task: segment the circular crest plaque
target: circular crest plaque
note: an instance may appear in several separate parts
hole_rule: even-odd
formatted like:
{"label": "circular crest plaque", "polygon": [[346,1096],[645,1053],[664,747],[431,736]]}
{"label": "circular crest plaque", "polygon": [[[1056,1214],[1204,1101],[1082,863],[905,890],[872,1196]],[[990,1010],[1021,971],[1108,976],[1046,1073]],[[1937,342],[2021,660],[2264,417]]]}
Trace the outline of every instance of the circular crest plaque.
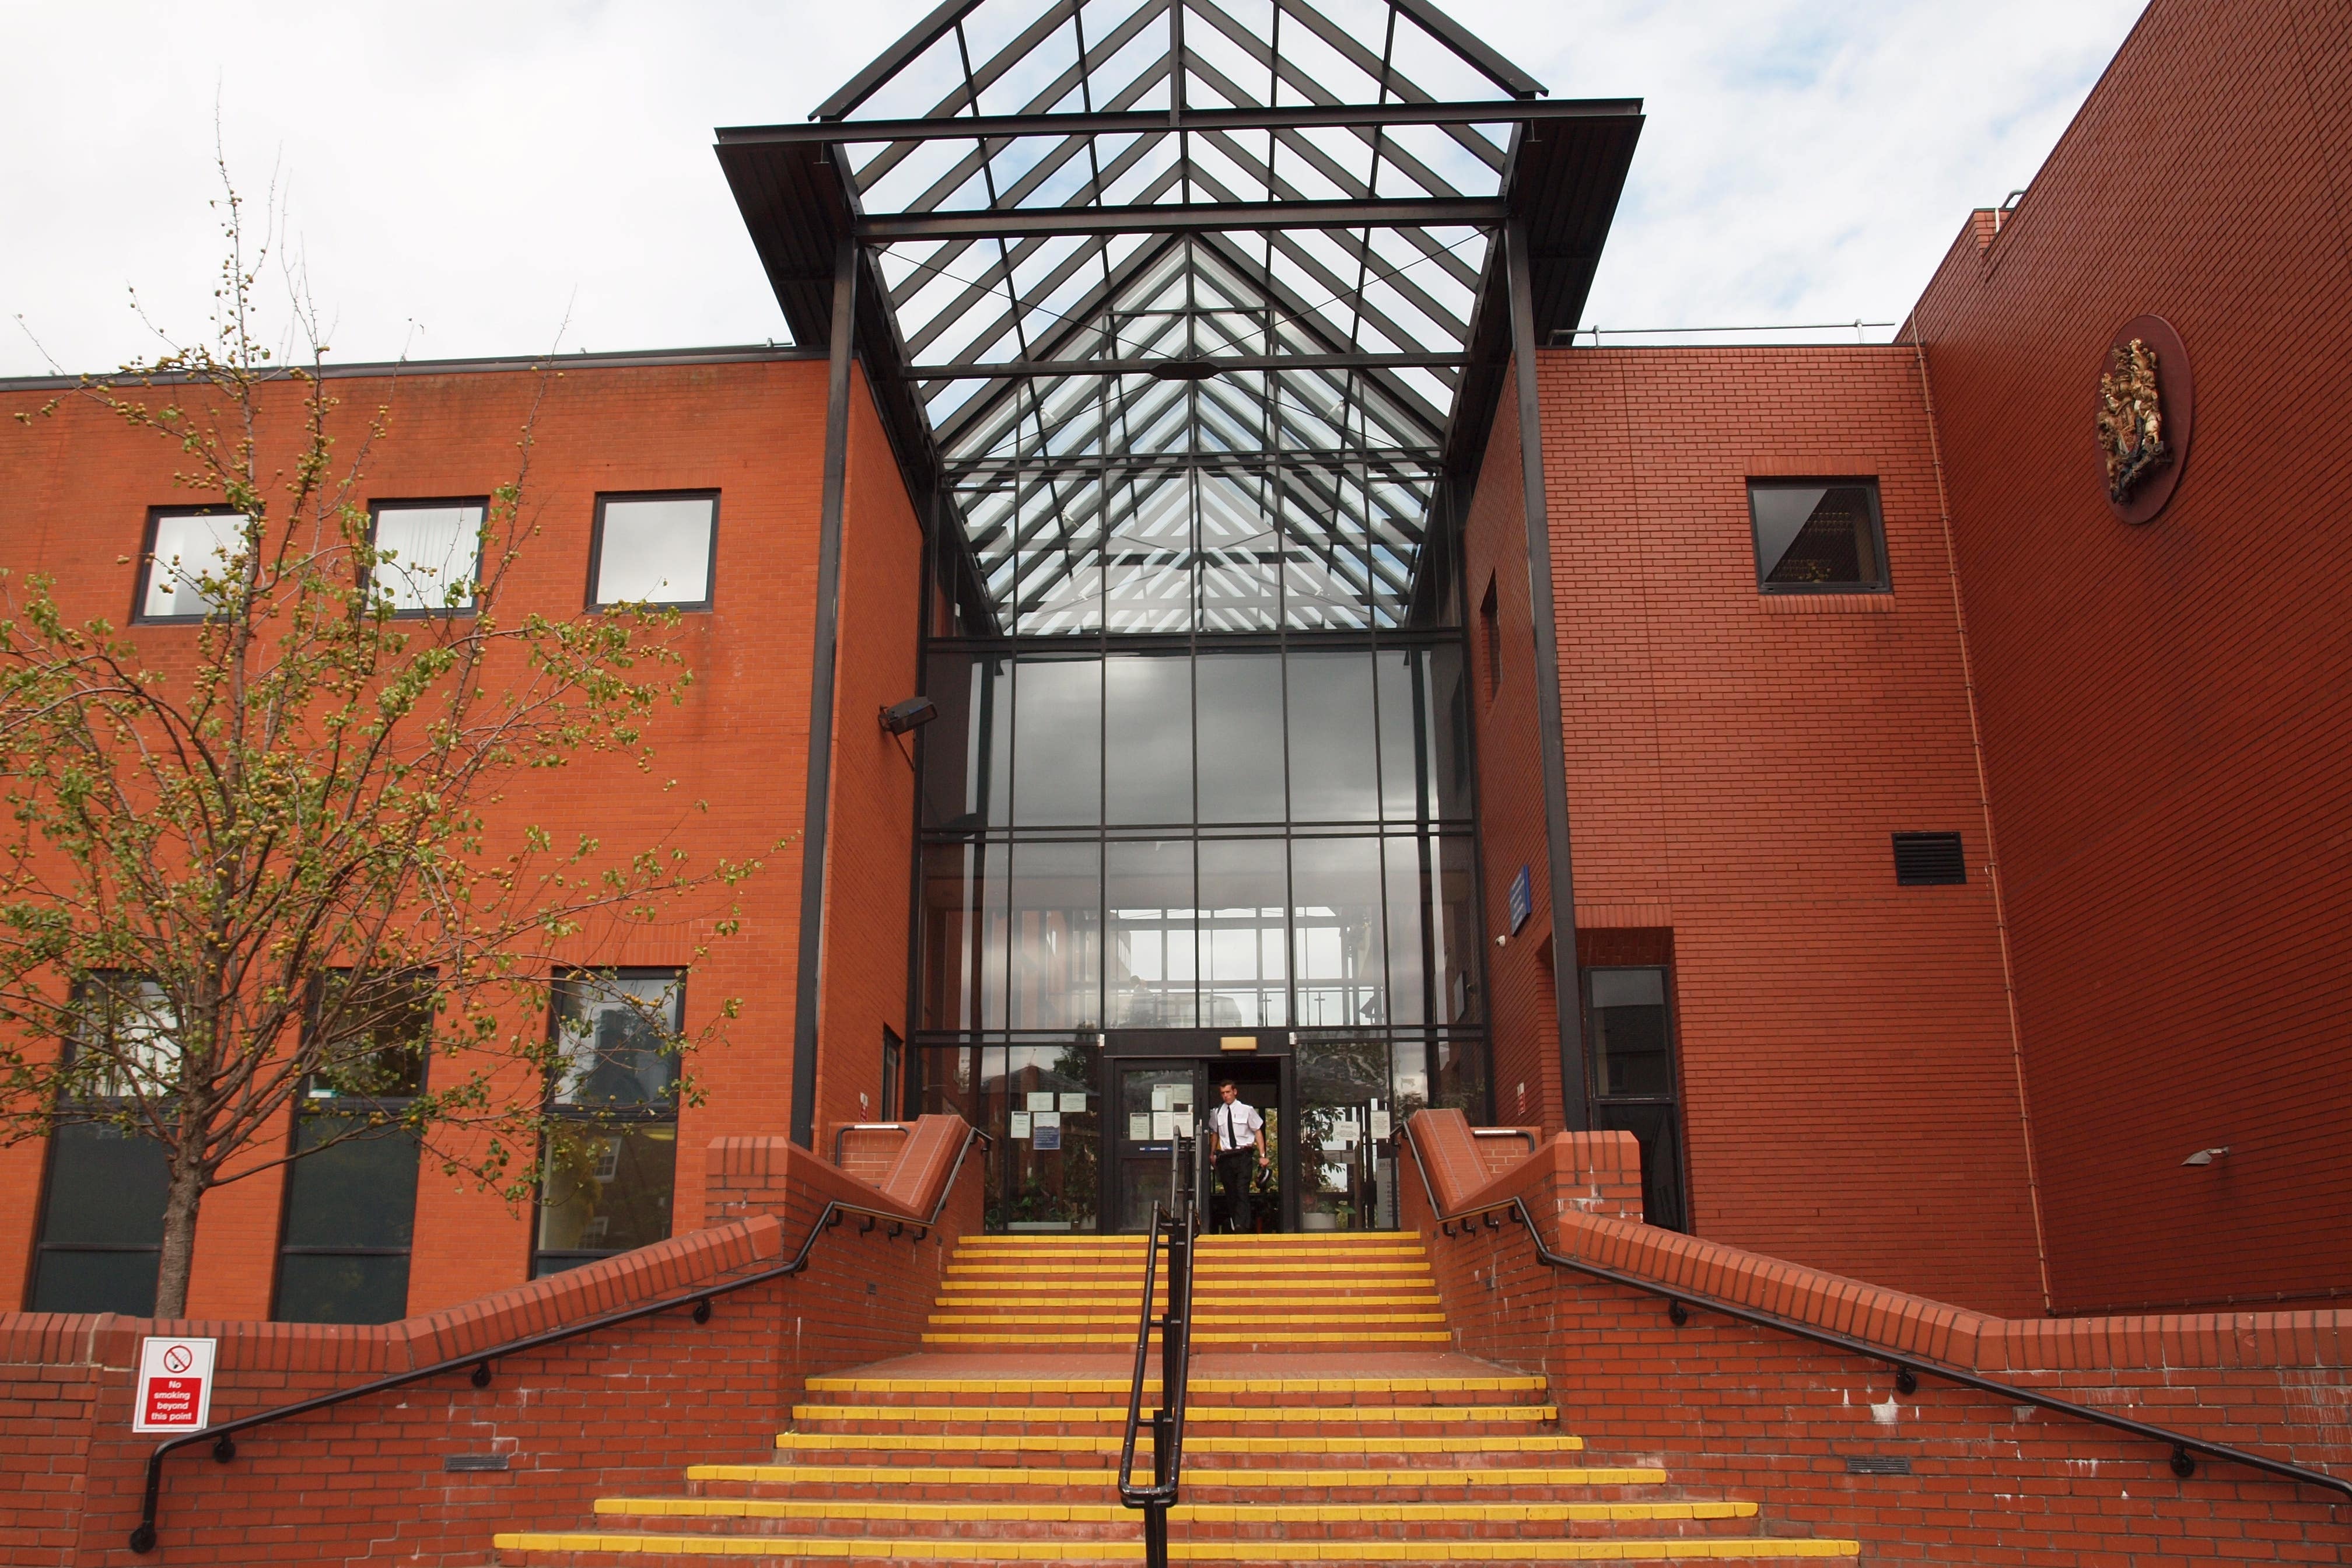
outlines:
{"label": "circular crest plaque", "polygon": [[2194,386],[2188,353],[2177,331],[2160,317],[2144,314],[2126,323],[2116,334],[2103,360],[2095,393],[2095,424],[2102,482],[2116,517],[2129,525],[2149,522],[2163,510],[2179,485],[2189,454],[2194,422]]}

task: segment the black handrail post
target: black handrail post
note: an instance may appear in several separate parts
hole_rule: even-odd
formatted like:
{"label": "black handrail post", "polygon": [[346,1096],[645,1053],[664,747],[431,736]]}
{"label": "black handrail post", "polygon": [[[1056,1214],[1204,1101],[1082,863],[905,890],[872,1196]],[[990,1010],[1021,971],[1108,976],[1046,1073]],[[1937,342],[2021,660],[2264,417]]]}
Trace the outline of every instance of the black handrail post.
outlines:
{"label": "black handrail post", "polygon": [[[1122,1504],[1143,1511],[1147,1568],[1165,1568],[1168,1562],[1167,1513],[1180,1495],[1184,1410],[1188,1383],[1193,1274],[1193,1246],[1199,1232],[1197,1165],[1200,1144],[1196,1136],[1171,1140],[1171,1178],[1169,1208],[1154,1205],[1147,1238],[1146,1268],[1118,1487]],[[1161,1239],[1165,1237],[1170,1258],[1163,1309],[1155,1320],[1160,1334],[1161,1371],[1160,1405],[1150,1416],[1153,1445],[1151,1487],[1134,1485],[1133,1454],[1142,1425],[1141,1405],[1154,1316],[1152,1310]]]}

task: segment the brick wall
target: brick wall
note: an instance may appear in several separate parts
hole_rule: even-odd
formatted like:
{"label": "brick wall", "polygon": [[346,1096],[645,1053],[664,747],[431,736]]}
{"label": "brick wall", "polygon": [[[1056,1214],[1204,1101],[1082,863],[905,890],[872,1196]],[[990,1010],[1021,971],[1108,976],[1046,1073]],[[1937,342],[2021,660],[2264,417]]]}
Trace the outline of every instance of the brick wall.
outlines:
{"label": "brick wall", "polygon": [[[1859,1538],[1871,1563],[2016,1565],[2074,1563],[2144,1568],[2196,1563],[2336,1562],[2352,1543],[2352,1520],[2335,1518],[2324,1494],[2210,1458],[2187,1480],[2171,1474],[2166,1447],[1925,1377],[1915,1394],[1898,1394],[1886,1365],[1692,1307],[1681,1329],[1666,1318],[1664,1292],[1704,1293],[1977,1373],[2338,1474],[2352,1456],[2352,1312],[2047,1321],[1996,1318],[1643,1226],[1628,1134],[1562,1135],[1466,1202],[1524,1197],[1549,1247],[1649,1282],[1641,1290],[1542,1265],[1517,1221],[1440,1232],[1419,1176],[1402,1173],[1403,1224],[1423,1231],[1461,1350],[1549,1376],[1565,1429],[1585,1437],[1588,1461],[1662,1463],[1677,1485],[1759,1500],[1771,1524],[1797,1532]],[[1908,1474],[1853,1474],[1852,1461],[1907,1463]]]}
{"label": "brick wall", "polygon": [[[1499,407],[1465,526],[1464,551],[1472,648],[1472,712],[1478,778],[1485,930],[1503,941],[1486,953],[1494,1111],[1498,1118],[1559,1131],[1564,1124],[1560,1057],[1549,942],[1552,928],[1527,538],[1517,400],[1507,395]],[[1508,888],[1522,867],[1528,869],[1532,910],[1519,932],[1510,931]],[[1496,606],[1491,639],[1480,606],[1491,589]]]}
{"label": "brick wall", "polygon": [[[1983,819],[1927,416],[1916,356],[1907,348],[1546,351],[1538,355],[1580,947],[1587,962],[1672,962],[1693,1225],[1704,1236],[1987,1308],[2041,1306],[2021,1116],[1991,887],[1896,888],[1891,835],[1908,830],[1960,831],[1973,858],[1983,858]],[[1879,481],[1891,594],[1769,597],[1758,593],[1746,483],[1752,477],[1874,477]],[[1512,733],[1483,736],[1490,889],[1530,859],[1542,881],[1533,712],[1495,715]],[[1507,573],[1522,536],[1513,430],[1506,410],[1469,533],[1474,578],[1495,561]],[[1496,979],[1498,1059],[1535,1014],[1525,984]],[[1506,620],[1505,647],[1531,663],[1525,620]],[[1513,1119],[1512,1071],[1498,1068],[1497,1112]],[[1515,1118],[1558,1128],[1557,1107]],[[1500,595],[1524,617],[1524,594]]]}
{"label": "brick wall", "polygon": [[[2339,0],[2156,0],[1995,238],[1983,213],[1969,223],[1915,311],[1933,379],[1989,762],[2057,1303],[2068,1311],[2342,1296],[2352,1288],[2352,554],[2345,546],[2352,468],[2339,426],[2352,398],[2352,22]],[[2096,381],[2113,333],[2141,313],[2162,315],[2181,333],[2197,383],[2194,443],[2169,508],[2143,527],[2119,523],[2106,503],[2091,417]],[[2221,1144],[2231,1152],[2210,1168],[2182,1168],[2190,1152]]]}
{"label": "brick wall", "polygon": [[[706,1326],[676,1310],[496,1362],[491,1385],[477,1391],[462,1370],[239,1436],[236,1459],[222,1466],[195,1446],[167,1459],[159,1551],[142,1560],[122,1549],[138,1515],[143,1466],[155,1440],[129,1433],[133,1367],[143,1334],[179,1331],[219,1338],[221,1373],[211,1413],[216,1422],[389,1375],[772,1267],[793,1257],[831,1199],[890,1210],[890,1199],[778,1139],[719,1140],[709,1152],[709,1194],[727,1218],[714,1227],[446,1311],[375,1329],[0,1314],[0,1561],[28,1566],[129,1563],[480,1564],[494,1530],[577,1526],[597,1495],[677,1486],[682,1465],[761,1459],[808,1377],[914,1349],[946,1255],[980,1217],[980,1164],[966,1162],[937,1225],[919,1241],[846,1221],[816,1240],[804,1272],[719,1298]],[[449,1471],[457,1456],[505,1458],[505,1470]]]}
{"label": "brick wall", "polygon": [[888,734],[878,722],[879,710],[919,692],[919,650],[923,540],[877,416],[863,395],[855,400],[845,517],[827,858],[820,1016],[818,1122],[894,1119],[902,1108],[880,1103],[882,1033],[886,1026],[905,1039],[915,793],[914,739]]}
{"label": "brick wall", "polygon": [[[595,495],[609,491],[714,488],[720,492],[713,610],[685,615],[676,639],[696,681],[682,705],[653,715],[651,773],[619,759],[587,758],[556,776],[518,780],[490,823],[494,836],[531,819],[634,847],[668,836],[695,858],[762,856],[766,868],[741,889],[743,935],[716,943],[687,989],[688,1032],[713,1022],[727,997],[741,998],[742,1014],[693,1066],[708,1098],[683,1111],[674,1215],[681,1231],[702,1215],[702,1152],[715,1137],[776,1133],[789,1127],[800,846],[770,847],[802,826],[824,404],[824,363],[783,352],[774,360],[736,363],[559,367],[555,372],[405,370],[399,377],[334,380],[346,452],[368,411],[388,405],[390,430],[371,450],[359,500],[480,495],[514,477],[524,423],[533,431],[523,513],[536,527],[509,586],[509,605],[570,616],[584,603]],[[856,1120],[858,1090],[873,1095],[881,1025],[902,1019],[909,775],[871,720],[876,690],[911,691],[916,550],[911,520],[860,385],[844,599],[844,637],[862,640],[845,666],[837,807],[851,941],[841,943],[842,1037],[857,1068],[832,1081]],[[148,508],[195,500],[171,481],[181,455],[68,395],[55,415],[21,424],[5,416],[37,410],[54,392],[0,388],[0,567],[52,573],[69,615],[126,617]],[[439,1173],[428,1163],[420,1179],[409,1307],[417,1313],[468,1300],[526,1277],[533,1218]],[[261,1319],[270,1311],[283,1179],[271,1171],[209,1195],[200,1228],[190,1310],[205,1317]],[[682,964],[708,925],[684,920],[580,943],[581,963]],[[38,1207],[30,1202],[0,1206],[0,1303],[24,1300]],[[156,625],[124,634],[161,668],[185,661],[194,629]],[[0,1150],[0,1180],[24,1194],[37,1192],[45,1162],[38,1143]],[[282,385],[267,405],[263,450],[292,450],[296,388]]]}

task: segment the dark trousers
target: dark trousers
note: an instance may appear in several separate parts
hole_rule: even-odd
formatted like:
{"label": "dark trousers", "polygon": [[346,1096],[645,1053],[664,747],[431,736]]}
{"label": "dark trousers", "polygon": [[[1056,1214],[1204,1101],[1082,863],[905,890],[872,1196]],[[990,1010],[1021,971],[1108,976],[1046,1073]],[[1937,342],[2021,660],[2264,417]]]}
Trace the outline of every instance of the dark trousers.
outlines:
{"label": "dark trousers", "polygon": [[1253,1149],[1220,1152],[1215,1157],[1215,1173],[1224,1216],[1233,1230],[1245,1232],[1253,1231],[1252,1184],[1255,1173],[1255,1154]]}

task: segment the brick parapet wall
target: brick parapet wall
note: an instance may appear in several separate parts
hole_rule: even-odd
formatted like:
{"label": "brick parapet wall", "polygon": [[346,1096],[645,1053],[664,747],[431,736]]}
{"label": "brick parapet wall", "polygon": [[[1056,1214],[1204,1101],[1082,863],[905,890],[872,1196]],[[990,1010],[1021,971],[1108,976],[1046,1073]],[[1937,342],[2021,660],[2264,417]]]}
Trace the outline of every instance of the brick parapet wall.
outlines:
{"label": "brick parapet wall", "polygon": [[[2168,1472],[2167,1449],[2123,1434],[1927,1378],[1914,1394],[1898,1394],[1885,1364],[1693,1308],[1684,1328],[1669,1321],[1664,1296],[1704,1294],[2218,1442],[2341,1473],[2352,1461],[2352,1313],[2317,1312],[2022,1321],[1969,1311],[1593,1211],[1622,1152],[1600,1146],[1624,1134],[1562,1134],[1460,1205],[1524,1198],[1549,1248],[1650,1282],[1639,1290],[1542,1265],[1516,1218],[1443,1233],[1419,1175],[1401,1180],[1404,1223],[1423,1232],[1460,1349],[1549,1375],[1567,1429],[1583,1436],[1596,1459],[1637,1458],[1665,1464],[1678,1484],[1759,1500],[1769,1528],[1858,1537],[1871,1563],[2005,1564],[2336,1561],[2352,1541],[2352,1509],[2337,1521],[2321,1494],[2215,1460],[2184,1481]],[[1909,1475],[1850,1474],[1854,1460],[1908,1462]]]}
{"label": "brick parapet wall", "polygon": [[[685,1464],[771,1454],[773,1432],[810,1376],[914,1350],[942,1258],[980,1214],[980,1164],[968,1160],[920,1242],[911,1215],[898,1237],[848,1220],[816,1240],[803,1272],[719,1297],[705,1326],[682,1309],[496,1360],[491,1385],[477,1391],[461,1370],[239,1436],[236,1459],[220,1466],[194,1445],[166,1461],[159,1550],[143,1558],[127,1552],[152,1438],[130,1433],[133,1367],[142,1337],[174,1331],[220,1340],[215,1421],[236,1418],[642,1304],[684,1296],[786,1261],[835,1198],[891,1214],[901,1205],[813,1155],[770,1139],[721,1139],[709,1152],[714,1201],[736,1207],[738,1217],[669,1241],[403,1323],[361,1327],[6,1314],[0,1323],[0,1563],[14,1564],[345,1563],[388,1561],[456,1568],[485,1562],[493,1531],[577,1525],[597,1495],[675,1486]],[[506,1470],[448,1471],[456,1456],[504,1457]]]}

